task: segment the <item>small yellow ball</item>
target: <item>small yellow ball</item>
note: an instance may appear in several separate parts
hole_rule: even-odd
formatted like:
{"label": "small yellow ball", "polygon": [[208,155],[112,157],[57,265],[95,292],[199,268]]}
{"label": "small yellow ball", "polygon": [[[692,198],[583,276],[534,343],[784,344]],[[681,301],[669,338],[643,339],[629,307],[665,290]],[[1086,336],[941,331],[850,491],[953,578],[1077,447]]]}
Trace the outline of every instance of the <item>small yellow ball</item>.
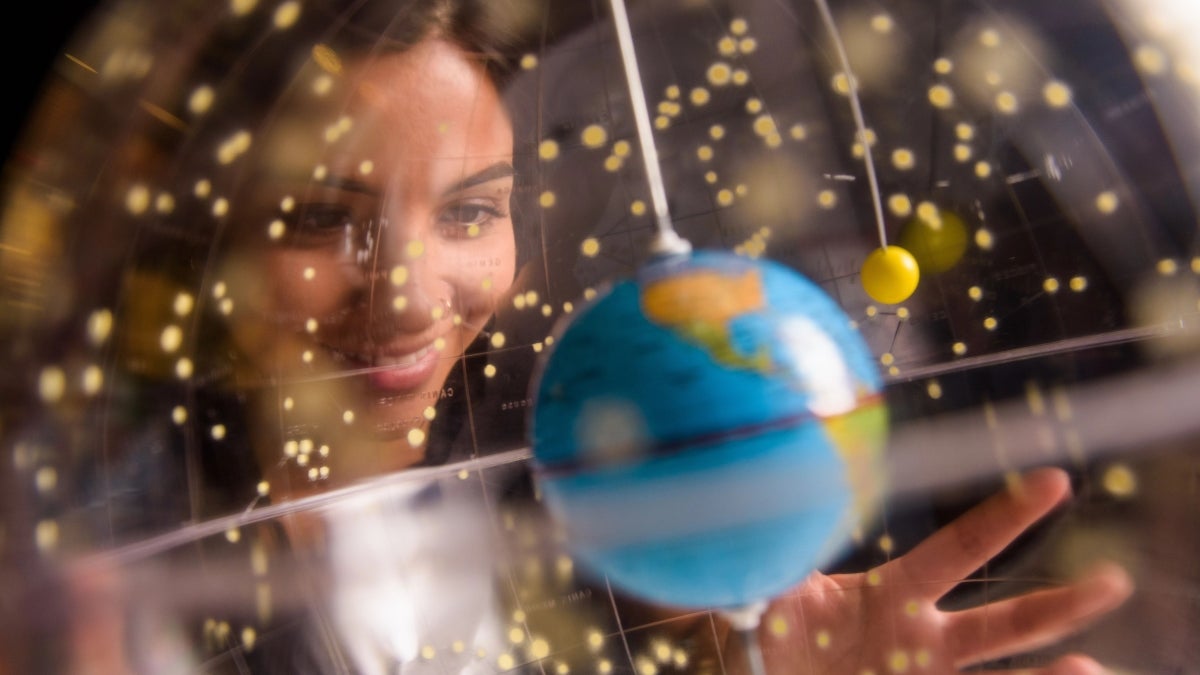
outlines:
{"label": "small yellow ball", "polygon": [[966,224],[958,215],[946,210],[939,209],[932,214],[919,213],[904,224],[900,231],[897,243],[913,254],[923,275],[936,274],[947,271],[959,263],[967,249],[968,235]]}
{"label": "small yellow ball", "polygon": [[861,276],[864,289],[870,297],[878,302],[886,304],[898,304],[909,298],[917,288],[920,275],[918,262],[910,252],[896,245],[877,249],[868,255],[862,266]]}

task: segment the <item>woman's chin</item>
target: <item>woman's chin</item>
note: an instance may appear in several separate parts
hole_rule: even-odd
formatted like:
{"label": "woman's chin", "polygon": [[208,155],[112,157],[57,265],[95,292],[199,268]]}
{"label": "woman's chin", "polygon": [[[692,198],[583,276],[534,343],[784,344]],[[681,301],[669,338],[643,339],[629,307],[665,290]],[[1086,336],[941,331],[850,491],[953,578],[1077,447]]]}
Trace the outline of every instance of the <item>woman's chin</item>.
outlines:
{"label": "woman's chin", "polygon": [[370,439],[382,442],[400,442],[419,448],[424,442],[426,430],[434,416],[438,401],[446,396],[445,380],[453,363],[447,363],[435,358],[432,362],[433,367],[423,366],[419,369],[392,370],[370,373],[368,402],[363,404],[361,428]]}
{"label": "woman's chin", "polygon": [[397,415],[392,411],[392,415],[377,415],[369,421],[368,437],[373,441],[386,443],[395,442],[406,443],[411,446],[420,447],[423,443],[427,421],[419,412],[413,416]]}

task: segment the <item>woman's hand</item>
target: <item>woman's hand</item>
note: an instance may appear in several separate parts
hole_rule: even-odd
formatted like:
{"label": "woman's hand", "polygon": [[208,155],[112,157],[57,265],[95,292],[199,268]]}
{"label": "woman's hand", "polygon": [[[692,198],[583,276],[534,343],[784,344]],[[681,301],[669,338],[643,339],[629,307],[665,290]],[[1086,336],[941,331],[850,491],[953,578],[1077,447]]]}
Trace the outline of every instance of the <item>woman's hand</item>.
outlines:
{"label": "woman's hand", "polygon": [[[815,575],[767,608],[759,632],[768,674],[801,673],[847,675],[905,673],[950,673],[971,665],[1036,649],[1053,643],[1081,629],[1120,605],[1132,593],[1132,582],[1124,570],[1112,564],[1101,564],[1082,580],[958,611],[943,611],[936,606],[939,599],[1015,540],[1019,535],[1071,495],[1067,473],[1057,469],[1041,469],[1026,474],[1019,483],[976,506],[906,554],[864,574]],[[1093,659],[1080,655],[1067,655],[1042,668],[1019,672],[1061,675],[1104,672]],[[725,658],[732,674],[746,667],[742,651]]]}

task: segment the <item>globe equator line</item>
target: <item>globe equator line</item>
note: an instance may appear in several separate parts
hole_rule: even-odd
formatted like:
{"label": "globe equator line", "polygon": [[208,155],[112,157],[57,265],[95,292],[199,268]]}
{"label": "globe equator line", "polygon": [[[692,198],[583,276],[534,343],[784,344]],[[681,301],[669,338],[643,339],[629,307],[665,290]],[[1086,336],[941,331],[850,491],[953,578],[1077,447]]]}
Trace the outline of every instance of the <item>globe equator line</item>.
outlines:
{"label": "globe equator line", "polygon": [[[650,458],[664,458],[707,446],[749,439],[773,432],[796,428],[811,421],[829,419],[868,409],[882,402],[883,394],[873,394],[856,399],[856,406],[845,413],[824,416],[809,412],[796,413],[761,422],[650,444],[643,453],[637,456],[638,461]],[[548,479],[558,478],[593,469],[618,467],[622,462],[575,460],[538,463],[537,470],[539,474]]]}

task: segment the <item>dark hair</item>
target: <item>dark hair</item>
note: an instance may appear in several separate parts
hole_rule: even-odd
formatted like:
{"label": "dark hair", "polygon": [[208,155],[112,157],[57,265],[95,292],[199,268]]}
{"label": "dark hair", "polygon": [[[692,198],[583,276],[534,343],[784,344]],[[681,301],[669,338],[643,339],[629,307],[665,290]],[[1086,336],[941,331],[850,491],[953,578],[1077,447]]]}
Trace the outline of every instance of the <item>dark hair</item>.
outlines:
{"label": "dark hair", "polygon": [[[364,57],[404,51],[429,38],[436,37],[451,42],[478,59],[496,88],[502,89],[516,69],[521,56],[538,47],[532,27],[506,17],[498,8],[506,4],[475,0],[321,0],[305,7],[297,21],[284,32],[271,29],[269,16],[262,17],[260,30],[245,28],[216,35],[210,46],[198,55],[188,80],[216,83],[214,99],[220,103],[207,112],[187,142],[187,168],[219,168],[235,181],[244,177],[218,166],[214,149],[225,138],[243,128],[261,129],[297,98],[306,76],[322,71],[337,74],[345,62]],[[337,105],[339,101],[304,98],[308,111],[323,105]],[[182,91],[175,107],[185,108]]]}
{"label": "dark hair", "polygon": [[[261,219],[241,212],[258,188],[256,147],[234,168],[215,165],[214,147],[241,129],[257,129],[269,136],[273,124],[290,118],[311,119],[329,111],[340,112],[342,96],[312,97],[307,86],[317,74],[339,75],[350,62],[405,51],[428,39],[444,39],[478,60],[498,92],[517,69],[520,58],[531,50],[532,31],[499,9],[502,4],[476,0],[322,0],[305,8],[306,16],[289,30],[288,39],[272,42],[276,36],[269,35],[245,57],[218,49],[201,67],[229,72],[217,96],[223,103],[205,122],[206,131],[197,136],[195,160],[212,166],[234,201],[230,215],[214,223],[214,251],[238,246],[240,238],[262,236]],[[260,476],[252,457],[242,448],[211,442],[201,435],[199,458],[205,482],[204,510],[215,515],[240,508],[251,495]],[[205,322],[199,342],[210,361],[204,372],[225,374],[197,393],[198,403],[217,418],[232,420],[244,417],[238,411],[247,405],[247,393],[235,379],[240,358],[220,320]],[[458,396],[439,401],[438,414],[430,429],[423,465],[438,465],[454,458],[450,451],[468,413],[462,391],[480,392],[488,383],[479,373],[460,366],[453,369],[443,388],[459,392]],[[516,226],[518,265],[528,260],[535,249],[530,232]],[[463,359],[475,357],[488,350],[486,329],[467,349]],[[518,206],[514,204],[514,223],[519,223]],[[205,213],[196,217],[213,221]]]}
{"label": "dark hair", "polygon": [[[331,47],[352,55],[365,49],[371,51],[402,51],[425,39],[434,37],[447,40],[480,59],[497,89],[501,88],[514,71],[521,55],[530,48],[533,34],[528,22],[513,19],[504,9],[509,3],[480,0],[415,0],[408,2],[386,2],[382,0],[359,1],[343,12],[330,12],[330,20],[343,23],[342,29],[331,37]],[[318,15],[332,9],[326,2],[316,6]]]}

